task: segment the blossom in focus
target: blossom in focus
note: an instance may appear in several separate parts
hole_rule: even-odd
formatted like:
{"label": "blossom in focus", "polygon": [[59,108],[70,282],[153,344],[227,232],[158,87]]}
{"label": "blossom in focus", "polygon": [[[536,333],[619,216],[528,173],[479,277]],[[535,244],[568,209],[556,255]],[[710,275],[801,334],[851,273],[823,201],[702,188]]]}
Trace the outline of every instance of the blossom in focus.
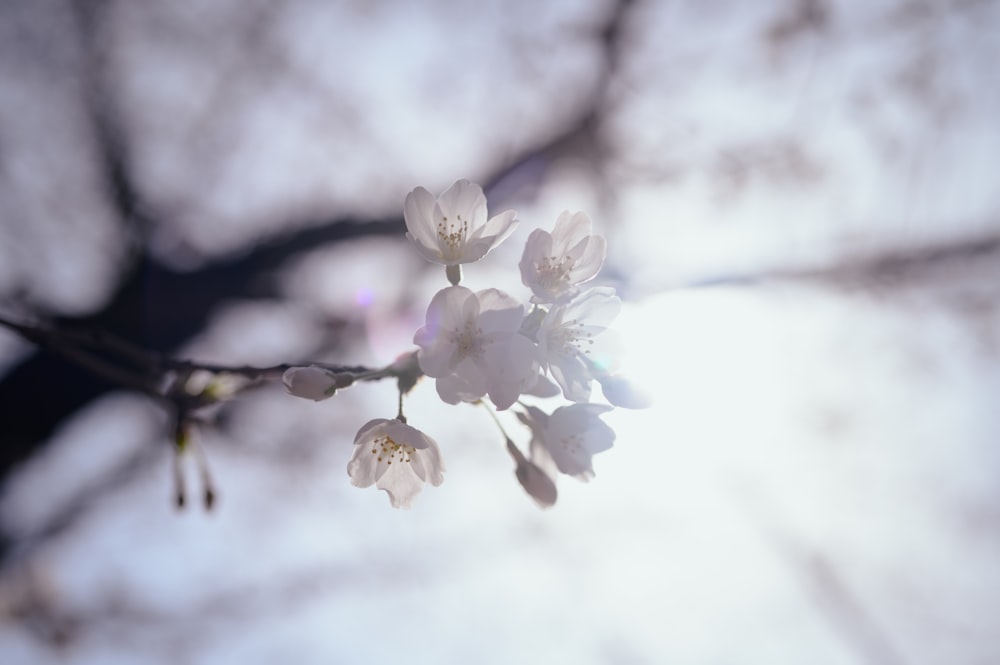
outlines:
{"label": "blossom in focus", "polygon": [[497,408],[503,410],[511,406],[521,393],[535,385],[538,371],[534,343],[519,332],[523,317],[523,306],[510,296],[496,289],[488,289],[475,293],[465,287],[451,286],[443,289],[434,296],[428,308],[425,326],[415,333],[414,342],[419,346],[418,359],[421,370],[427,375],[436,379],[437,391],[444,401],[454,404],[464,401],[475,401],[488,394]]}
{"label": "blossom in focus", "polygon": [[568,303],[553,306],[542,320],[537,334],[538,348],[543,369],[547,369],[562,390],[565,397],[575,402],[586,402],[590,397],[592,380],[609,369],[613,354],[610,349],[616,338],[612,335],[604,334],[601,339],[597,339],[607,328],[620,311],[622,301],[614,295],[614,289],[607,287],[596,287],[585,292]]}
{"label": "blossom in focus", "polygon": [[447,190],[436,198],[424,187],[417,187],[405,197],[404,216],[407,229],[407,237],[411,239],[422,256],[432,262],[450,266],[478,261],[512,233],[517,223],[515,211],[507,210],[487,219],[487,201],[480,186],[463,179],[457,181]]}
{"label": "blossom in focus", "polygon": [[[532,431],[533,437],[531,445],[533,462],[538,452],[544,452],[560,472],[585,481],[593,477],[592,458],[594,454],[610,449],[615,441],[615,431],[598,417],[614,408],[610,406],[595,404],[575,404],[557,408],[550,416],[536,407],[526,407],[526,411],[517,413],[519,417]],[[543,459],[538,459],[535,464],[542,469],[546,466]]]}
{"label": "blossom in focus", "polygon": [[534,292],[531,301],[535,303],[554,303],[573,297],[579,290],[579,285],[595,277],[600,270],[605,258],[606,242],[602,236],[591,234],[591,222],[585,213],[564,211],[558,218],[552,233],[539,229],[534,230],[527,239],[519,266],[523,283]]}
{"label": "blossom in focus", "polygon": [[422,489],[424,481],[438,487],[443,481],[444,466],[436,442],[419,430],[408,425],[399,420],[375,419],[365,424],[356,435],[354,443],[355,447],[347,468],[352,484],[358,487],[368,487],[373,484],[388,493],[392,506],[396,508],[409,508],[414,498]]}
{"label": "blossom in focus", "polygon": [[287,392],[291,395],[315,401],[320,401],[331,397],[338,388],[342,388],[352,384],[355,376],[348,372],[335,372],[315,366],[301,366],[288,368],[283,374],[282,380]]}

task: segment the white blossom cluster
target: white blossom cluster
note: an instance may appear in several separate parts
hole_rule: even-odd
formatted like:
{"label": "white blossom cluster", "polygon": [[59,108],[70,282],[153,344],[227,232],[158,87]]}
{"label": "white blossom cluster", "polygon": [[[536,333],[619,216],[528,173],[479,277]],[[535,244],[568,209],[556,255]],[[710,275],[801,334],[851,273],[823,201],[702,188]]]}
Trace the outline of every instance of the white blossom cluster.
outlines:
{"label": "white blossom cluster", "polygon": [[[613,406],[589,403],[594,380],[601,384],[605,399],[613,405],[638,409],[644,401],[614,369],[616,338],[607,330],[622,305],[611,287],[584,287],[601,270],[607,249],[604,237],[591,233],[591,221],[583,212],[560,214],[551,232],[537,229],[528,236],[519,265],[522,282],[532,292],[528,306],[497,288],[473,291],[461,285],[461,265],[480,260],[514,231],[518,222],[514,210],[487,217],[487,200],[480,186],[461,179],[437,198],[420,186],[407,195],[403,209],[408,236],[424,259],[443,265],[450,285],[435,293],[428,307],[425,324],[414,335],[416,374],[434,378],[438,396],[448,404],[491,402],[496,411],[513,410],[532,435],[526,456],[503,431],[519,482],[542,507],[556,502],[555,476],[560,473],[586,480],[593,476],[592,455],[612,447],[616,433],[598,418]],[[401,410],[396,418],[370,420],[357,434],[348,472],[354,486],[367,487],[374,484],[388,493],[393,507],[408,507],[427,481],[438,486],[443,480],[444,467],[437,442],[408,423]],[[318,401],[366,376],[308,366],[286,370],[283,381],[290,394]],[[573,404],[557,408],[549,414],[521,399],[561,395]],[[400,369],[413,354],[396,364]]]}

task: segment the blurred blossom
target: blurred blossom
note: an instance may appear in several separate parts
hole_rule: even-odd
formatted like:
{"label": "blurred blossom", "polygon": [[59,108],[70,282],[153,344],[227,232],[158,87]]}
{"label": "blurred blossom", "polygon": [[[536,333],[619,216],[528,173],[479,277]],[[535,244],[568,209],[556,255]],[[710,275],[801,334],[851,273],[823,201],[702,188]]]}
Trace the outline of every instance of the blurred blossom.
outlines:
{"label": "blurred blossom", "polygon": [[612,410],[610,406],[595,404],[575,404],[557,408],[550,416],[538,408],[529,406],[523,411],[518,412],[518,417],[532,430],[532,451],[544,451],[560,472],[586,481],[594,477],[592,462],[593,455],[611,448],[616,438],[614,431],[598,417]]}
{"label": "blurred blossom", "polygon": [[608,355],[594,353],[604,348],[598,342],[607,344],[614,334],[605,331],[617,315],[621,307],[621,300],[614,295],[614,290],[606,287],[596,287],[585,292],[572,301],[552,307],[541,322],[538,333],[539,351],[543,369],[547,369],[561,388],[566,398],[578,402],[588,401],[591,391],[591,383],[595,375],[595,363],[600,362],[596,370],[607,371],[612,360]]}

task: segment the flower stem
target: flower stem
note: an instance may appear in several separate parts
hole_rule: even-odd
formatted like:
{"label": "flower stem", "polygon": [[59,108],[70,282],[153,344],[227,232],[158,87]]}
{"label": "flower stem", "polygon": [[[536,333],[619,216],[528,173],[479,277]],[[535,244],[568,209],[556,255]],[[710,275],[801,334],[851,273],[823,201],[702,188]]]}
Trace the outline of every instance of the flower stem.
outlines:
{"label": "flower stem", "polygon": [[499,419],[492,409],[486,403],[480,400],[476,403],[483,406],[502,434],[505,439],[508,446],[514,444],[501,423]]}

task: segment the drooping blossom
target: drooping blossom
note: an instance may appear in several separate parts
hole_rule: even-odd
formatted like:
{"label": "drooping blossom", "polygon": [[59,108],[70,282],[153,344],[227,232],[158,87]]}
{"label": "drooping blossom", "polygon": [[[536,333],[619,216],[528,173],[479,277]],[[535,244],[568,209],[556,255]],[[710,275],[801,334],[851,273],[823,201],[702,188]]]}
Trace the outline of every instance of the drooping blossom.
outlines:
{"label": "drooping blossom", "polygon": [[535,356],[535,344],[519,332],[523,317],[523,306],[510,296],[496,289],[488,289],[475,293],[465,287],[451,286],[436,293],[428,308],[425,326],[415,333],[414,342],[419,346],[418,359],[421,370],[427,375],[436,379],[437,391],[444,401],[454,404],[464,401],[475,401],[487,394],[499,410],[507,409],[523,391],[534,387],[538,371]]}
{"label": "drooping blossom", "polygon": [[417,187],[405,197],[404,216],[408,237],[413,241],[420,254],[430,261],[448,266],[447,275],[453,285],[457,285],[460,278],[460,264],[478,261],[512,233],[517,223],[515,211],[507,210],[487,219],[487,198],[478,184],[463,179],[458,181],[436,198],[424,187]]}
{"label": "drooping blossom", "polygon": [[567,303],[553,306],[542,320],[537,333],[539,357],[543,369],[547,369],[561,388],[565,397],[575,402],[585,402],[590,398],[592,381],[598,374],[606,372],[610,363],[614,360],[612,350],[616,337],[604,332],[620,311],[622,301],[614,295],[614,289],[607,287],[596,287],[585,292]]}
{"label": "drooping blossom", "polygon": [[595,277],[604,263],[606,248],[606,242],[602,235],[591,235],[591,220],[582,212],[572,213],[565,211],[558,217],[552,233],[537,228],[529,235],[519,264],[522,281],[533,293],[531,301],[538,304],[559,302],[575,296],[579,291],[579,285]]}
{"label": "drooping blossom", "polygon": [[392,506],[396,508],[409,508],[414,498],[422,489],[424,481],[438,487],[443,481],[444,467],[438,446],[435,441],[421,431],[398,420],[374,419],[365,424],[356,435],[354,443],[355,447],[347,468],[352,484],[358,487],[368,487],[375,483],[377,488],[387,492]]}
{"label": "drooping blossom", "polygon": [[525,411],[518,412],[519,418],[531,429],[533,437],[531,442],[532,458],[540,468],[545,469],[545,459],[535,459],[538,453],[544,451],[560,472],[585,481],[593,477],[592,458],[594,454],[610,449],[615,441],[615,431],[598,417],[614,408],[610,406],[597,404],[575,404],[557,408],[550,416],[536,407],[528,406]]}

